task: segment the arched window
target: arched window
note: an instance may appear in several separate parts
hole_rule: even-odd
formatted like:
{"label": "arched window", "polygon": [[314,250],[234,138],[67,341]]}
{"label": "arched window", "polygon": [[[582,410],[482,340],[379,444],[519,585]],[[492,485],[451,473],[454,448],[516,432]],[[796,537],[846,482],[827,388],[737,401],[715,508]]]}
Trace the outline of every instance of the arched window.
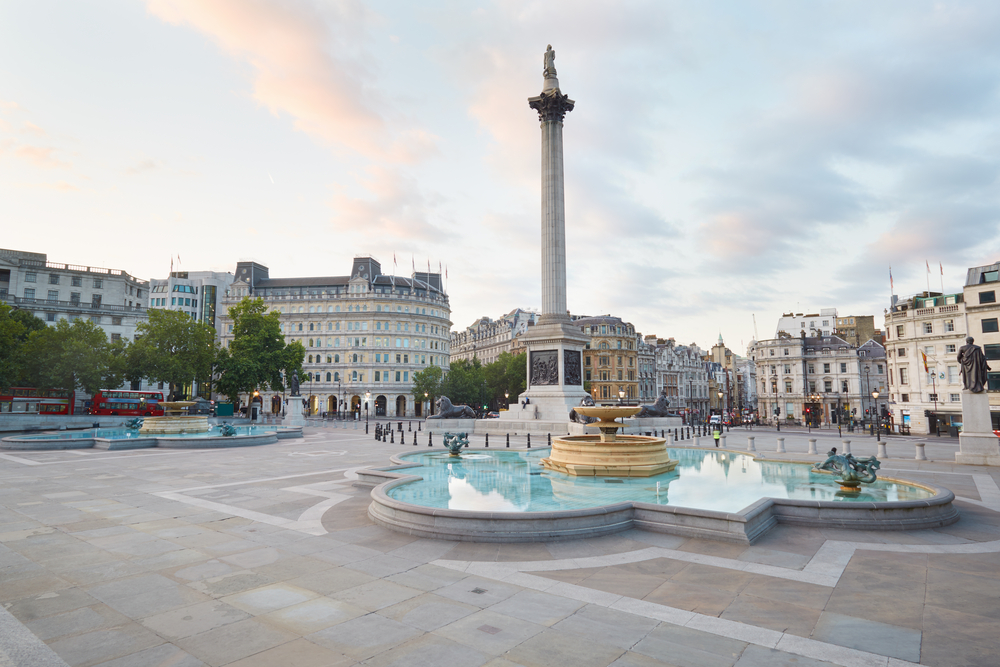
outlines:
{"label": "arched window", "polygon": [[607,342],[602,342],[601,345],[601,349],[604,350],[610,349]]}
{"label": "arched window", "polygon": [[334,375],[334,381],[335,381],[339,382],[340,380],[339,372],[335,372]]}
{"label": "arched window", "polygon": [[312,363],[312,355],[308,355],[308,363]]}
{"label": "arched window", "polygon": [[334,363],[339,363],[340,361],[339,354],[335,354],[337,355],[334,355]]}
{"label": "arched window", "polygon": [[309,312],[312,313],[314,312],[314,307],[312,306],[309,307]]}
{"label": "arched window", "polygon": [[352,374],[352,381],[358,381],[358,373],[357,371],[353,371]]}
{"label": "arched window", "polygon": [[[309,323],[309,330],[312,331],[314,330],[314,323]],[[312,311],[312,307],[310,307],[310,312]]]}
{"label": "arched window", "polygon": [[332,373],[328,372],[326,374],[326,381],[329,382],[331,381],[331,374]]}
{"label": "arched window", "polygon": [[331,363],[332,361],[332,357],[329,355],[327,355],[326,360],[327,363]]}
{"label": "arched window", "polygon": [[313,339],[309,339],[308,342],[308,346],[311,347],[313,346]]}
{"label": "arched window", "polygon": [[335,309],[335,312],[341,312],[341,309],[339,305],[337,305]]}
{"label": "arched window", "polygon": [[353,363],[357,363],[358,361],[358,356],[359,355],[355,354],[353,356]]}
{"label": "arched window", "polygon": [[302,331],[303,330],[303,326],[302,323],[298,323],[298,331]]}

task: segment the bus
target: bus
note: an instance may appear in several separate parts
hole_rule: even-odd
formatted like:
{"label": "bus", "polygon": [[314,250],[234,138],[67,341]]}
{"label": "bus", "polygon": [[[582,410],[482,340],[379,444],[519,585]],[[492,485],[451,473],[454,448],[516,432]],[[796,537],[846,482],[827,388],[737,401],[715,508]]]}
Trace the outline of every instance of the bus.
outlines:
{"label": "bus", "polygon": [[71,390],[13,387],[5,390],[0,390],[0,413],[61,415],[74,415],[75,393]]}
{"label": "bus", "polygon": [[100,390],[91,399],[88,413],[92,415],[154,416],[161,416],[165,413],[158,403],[164,400],[162,392],[117,390]]}

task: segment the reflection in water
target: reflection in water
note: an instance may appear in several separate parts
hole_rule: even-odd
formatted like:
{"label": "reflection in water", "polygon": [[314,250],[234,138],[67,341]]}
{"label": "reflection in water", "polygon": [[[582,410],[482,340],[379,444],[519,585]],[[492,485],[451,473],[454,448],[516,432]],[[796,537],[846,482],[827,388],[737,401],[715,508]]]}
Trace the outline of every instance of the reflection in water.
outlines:
{"label": "reflection in water", "polygon": [[670,456],[680,462],[674,471],[647,478],[592,478],[566,475],[541,468],[540,459],[548,455],[546,450],[469,453],[456,460],[445,453],[421,453],[403,457],[409,462],[423,465],[406,471],[423,479],[391,489],[390,497],[422,506],[468,510],[529,512],[579,509],[617,503],[631,500],[665,505],[669,505],[736,512],[765,497],[851,502],[871,502],[925,499],[933,495],[930,491],[917,487],[880,480],[864,487],[864,494],[844,497],[833,476],[810,472],[810,464],[754,461],[751,457],[727,452],[680,449],[670,449]]}

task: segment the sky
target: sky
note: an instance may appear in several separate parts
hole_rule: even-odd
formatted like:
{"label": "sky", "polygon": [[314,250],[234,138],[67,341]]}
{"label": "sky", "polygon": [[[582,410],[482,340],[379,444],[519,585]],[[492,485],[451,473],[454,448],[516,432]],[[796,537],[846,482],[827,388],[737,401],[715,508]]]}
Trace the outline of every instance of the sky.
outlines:
{"label": "sky", "polygon": [[575,315],[618,315],[642,332],[708,348],[720,337],[740,355],[752,338],[771,338],[780,314],[837,307],[841,315],[875,315],[877,327],[889,302],[889,267],[897,295],[961,290],[967,268],[1000,261],[1000,2],[842,1],[711,2],[548,0],[392,2],[273,0],[36,0],[0,4],[0,247],[46,253],[50,261],[118,268],[144,279],[164,278],[170,269],[229,271],[246,258],[268,265],[272,277],[347,275],[354,255],[373,255],[387,274],[446,267],[454,331],[514,308],[540,308],[540,128],[526,100],[542,91],[543,50],[551,43],[562,91],[577,102],[564,125],[568,306]]}

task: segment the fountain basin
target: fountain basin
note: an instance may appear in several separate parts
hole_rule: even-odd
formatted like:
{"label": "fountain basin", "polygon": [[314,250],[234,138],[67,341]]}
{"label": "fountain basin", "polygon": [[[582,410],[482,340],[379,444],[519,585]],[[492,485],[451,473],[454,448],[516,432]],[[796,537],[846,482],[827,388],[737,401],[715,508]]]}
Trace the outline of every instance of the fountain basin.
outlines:
{"label": "fountain basin", "polygon": [[606,442],[602,436],[592,435],[553,437],[550,457],[541,460],[541,464],[547,469],[578,476],[647,477],[672,471],[678,462],[670,458],[667,452],[665,439],[647,436],[617,436],[613,442]]}
{"label": "fountain basin", "polygon": [[10,436],[0,440],[0,449],[27,451],[37,451],[92,448],[110,450],[123,450],[155,447],[192,449],[237,447],[270,444],[282,439],[302,437],[302,428],[284,428],[260,426],[236,426],[237,434],[233,436],[222,436],[218,430],[210,429],[206,432],[161,434],[151,434],[124,428],[99,428],[71,432],[65,431],[33,435]]}
{"label": "fountain basin", "polygon": [[545,469],[540,463],[546,451],[464,450],[460,464],[441,451],[392,457],[393,468],[358,471],[358,485],[373,487],[368,515],[377,525],[420,537],[465,541],[514,542],[562,540],[610,534],[633,528],[678,535],[752,544],[779,523],[811,527],[898,530],[935,528],[951,524],[959,519],[952,491],[932,485],[882,478],[858,494],[842,494],[833,475],[810,472],[811,464],[764,460],[724,449],[670,449],[669,453],[681,462],[674,471],[653,477],[616,479],[574,476]]}

